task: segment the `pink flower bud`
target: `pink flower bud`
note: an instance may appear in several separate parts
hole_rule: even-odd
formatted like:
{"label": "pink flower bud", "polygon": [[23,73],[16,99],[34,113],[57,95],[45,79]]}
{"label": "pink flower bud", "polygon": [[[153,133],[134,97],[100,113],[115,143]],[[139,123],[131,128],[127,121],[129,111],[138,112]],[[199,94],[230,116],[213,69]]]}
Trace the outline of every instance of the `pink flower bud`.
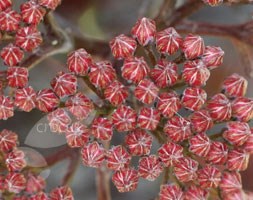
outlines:
{"label": "pink flower bud", "polygon": [[50,194],[50,200],[74,200],[74,199],[71,188],[67,186],[62,186],[57,188],[56,188],[51,191]]}
{"label": "pink flower bud", "polygon": [[20,171],[26,166],[25,155],[23,151],[17,149],[13,149],[13,151],[12,151],[5,156],[5,163],[7,167],[8,171]]}
{"label": "pink flower bud", "polygon": [[198,162],[188,157],[180,157],[175,164],[174,168],[174,172],[177,178],[180,182],[188,182],[192,180],[195,180],[197,176],[196,173],[196,172],[198,169]]}
{"label": "pink flower bud", "polygon": [[61,133],[66,131],[68,127],[71,123],[71,119],[68,114],[65,110],[64,108],[57,108],[56,110],[52,112],[47,115],[47,118],[49,122],[50,129],[52,132]]}
{"label": "pink flower bud", "polygon": [[23,174],[14,172],[12,172],[8,174],[5,178],[5,184],[7,188],[6,189],[10,192],[18,194],[19,193],[26,188],[26,180]]}
{"label": "pink flower bud", "polygon": [[52,10],[55,10],[57,6],[59,6],[61,4],[61,0],[38,0],[38,2],[40,5]]}
{"label": "pink flower bud", "polygon": [[182,117],[178,116],[174,116],[173,118],[169,119],[165,126],[164,127],[164,131],[169,137],[173,142],[181,142],[184,140],[189,138],[192,134],[190,125],[190,121],[187,120]]}
{"label": "pink flower bud", "polygon": [[224,172],[222,176],[222,178],[219,186],[222,191],[223,194],[228,194],[240,191],[242,188],[242,184],[241,177],[240,173],[236,172]]}
{"label": "pink flower bud", "polygon": [[136,121],[137,115],[135,111],[130,107],[129,106],[121,105],[116,109],[112,115],[112,121],[114,126],[117,130],[121,132],[125,131],[129,131],[135,129],[136,125]]}
{"label": "pink flower bud", "polygon": [[101,167],[105,159],[105,151],[103,147],[101,146],[96,142],[91,142],[93,143],[89,143],[83,147],[81,151],[83,163],[85,166],[92,167],[96,168]]}
{"label": "pink flower bud", "polygon": [[211,6],[217,6],[221,4],[222,2],[223,4],[223,0],[203,0],[205,3]]}
{"label": "pink flower bud", "polygon": [[18,142],[18,138],[17,134],[9,130],[5,129],[3,129],[0,133],[0,149],[2,152],[6,152],[10,151],[16,147]]}
{"label": "pink flower bud", "polygon": [[210,150],[207,156],[208,161],[209,161],[213,164],[220,164],[220,165],[224,164],[227,160],[228,149],[227,145],[223,143],[218,141],[214,141],[214,143],[213,141],[210,147]]}
{"label": "pink flower bud", "polygon": [[158,124],[160,121],[160,112],[159,114],[158,110],[152,108],[142,107],[140,111],[138,116],[138,120],[137,122],[139,127],[144,129],[151,130],[155,130],[157,128]]}
{"label": "pink flower bud", "polygon": [[228,98],[223,94],[220,93],[215,95],[208,101],[207,109],[208,108],[210,115],[213,119],[213,120],[218,121],[225,121],[230,119],[232,114],[231,104]]}
{"label": "pink flower bud", "polygon": [[210,46],[206,46],[204,53],[202,57],[202,59],[204,63],[209,69],[213,69],[218,67],[219,66],[223,63],[224,52],[220,47]]}
{"label": "pink flower bud", "polygon": [[15,92],[15,106],[16,106],[20,109],[26,112],[30,112],[33,108],[35,108],[36,93],[32,87],[30,86],[25,88],[19,89],[18,88]]}
{"label": "pink flower bud", "polygon": [[117,106],[125,102],[125,101],[129,94],[127,89],[123,84],[116,80],[113,82],[105,89],[104,94],[105,97],[112,105]]}
{"label": "pink flower bud", "polygon": [[218,187],[221,180],[221,175],[222,175],[220,171],[215,167],[210,165],[208,165],[203,168],[199,170],[198,169],[197,176],[198,174],[198,179],[197,179],[202,189],[203,188],[216,188]]}
{"label": "pink flower bud", "polygon": [[89,140],[90,130],[83,124],[79,122],[76,122],[71,125],[71,126],[67,128],[65,132],[66,132],[66,139],[69,146],[73,148],[77,147],[81,147],[85,145],[88,141]]}
{"label": "pink flower bud", "polygon": [[204,105],[207,98],[207,94],[204,89],[192,87],[188,87],[184,90],[183,95],[181,100],[182,102],[182,104],[184,107],[193,111],[196,111],[200,109]]}
{"label": "pink flower bud", "polygon": [[227,167],[229,170],[233,171],[237,170],[238,171],[243,171],[247,169],[249,161],[249,154],[247,153],[243,150],[237,149],[233,149],[235,150],[230,150],[228,154]]}
{"label": "pink flower bud", "polygon": [[159,157],[163,163],[166,167],[174,166],[174,165],[178,160],[179,158],[183,157],[183,147],[179,145],[172,142],[168,142],[164,144],[158,149],[158,153]]}
{"label": "pink flower bud", "polygon": [[59,100],[57,96],[55,94],[51,89],[43,89],[37,92],[36,102],[36,107],[43,112],[50,112],[56,108],[59,104]]}
{"label": "pink flower bud", "polygon": [[46,193],[42,192],[38,192],[37,194],[34,194],[30,196],[30,200],[49,200],[49,199]]}
{"label": "pink flower bud", "polygon": [[134,53],[137,47],[137,44],[135,40],[129,37],[122,34],[113,39],[109,42],[112,53],[113,56],[117,59],[121,59],[133,56]]}
{"label": "pink flower bud", "polygon": [[170,118],[174,116],[181,107],[180,100],[176,92],[172,91],[173,92],[165,93],[161,93],[158,98],[157,108],[161,113],[164,117]]}
{"label": "pink flower bud", "polygon": [[[21,18],[20,14],[13,10],[11,9],[13,8],[8,8],[5,10],[0,12],[0,30],[3,31],[17,31],[19,29]],[[0,6],[2,6],[1,4]]]}
{"label": "pink flower bud", "polygon": [[86,119],[93,110],[94,108],[94,106],[91,100],[83,94],[80,92],[79,92],[72,96],[66,101],[65,105],[67,108],[77,119],[78,120]]}
{"label": "pink flower bud", "polygon": [[69,73],[66,73],[61,71],[59,72],[58,72],[56,76],[52,79],[51,84],[52,87],[57,96],[58,96],[61,98],[75,94],[77,90],[77,78],[73,75]]}
{"label": "pink flower bud", "polygon": [[28,174],[27,182],[26,191],[27,192],[31,194],[32,193],[38,193],[43,190],[45,189],[45,185],[46,183],[43,177],[38,175]]}
{"label": "pink flower bud", "polygon": [[130,155],[124,147],[120,145],[112,147],[110,150],[108,150],[106,154],[107,168],[113,170],[119,170],[123,168],[125,168],[129,166],[131,160],[131,156]]}
{"label": "pink flower bud", "polygon": [[25,50],[26,51],[30,52],[37,48],[37,47],[41,45],[42,41],[42,37],[40,32],[38,31],[36,27],[31,25],[31,26],[26,27],[22,28],[19,29],[16,34],[15,43],[17,46]]}
{"label": "pink flower bud", "polygon": [[183,75],[183,78],[188,85],[197,87],[205,85],[210,76],[210,72],[208,69],[201,60],[196,60],[194,61],[189,61],[185,62],[182,77]]}
{"label": "pink flower bud", "polygon": [[29,74],[28,73],[28,69],[23,67],[9,67],[7,70],[7,75],[8,85],[11,87],[17,87],[22,88],[26,86],[28,82],[28,78]]}
{"label": "pink flower bud", "polygon": [[237,119],[241,121],[246,122],[252,119],[253,119],[253,99],[251,98],[241,97],[237,97],[232,103],[232,108],[233,116],[237,118]]}
{"label": "pink flower bud", "polygon": [[176,64],[168,61],[164,59],[161,60],[160,59],[154,69],[151,70],[151,77],[154,81],[157,86],[161,88],[163,88],[174,85],[176,82],[178,78],[178,76],[177,69],[178,69]]}
{"label": "pink flower bud", "polygon": [[150,104],[154,102],[158,94],[159,90],[153,82],[148,79],[144,79],[142,80],[141,80],[135,89],[134,94],[137,99],[143,103],[148,104]]}
{"label": "pink flower bud", "polygon": [[196,186],[192,185],[193,186],[190,186],[188,190],[184,192],[184,200],[204,200],[208,199],[208,192],[205,190]]}
{"label": "pink flower bud", "polygon": [[223,83],[222,87],[224,90],[227,96],[231,97],[235,97],[244,96],[246,92],[248,83],[247,80],[243,77],[237,74],[232,74],[232,75],[226,78]]}
{"label": "pink flower bud", "polygon": [[144,17],[144,18],[138,20],[132,29],[131,32],[134,38],[137,38],[138,42],[143,46],[146,46],[148,43],[153,41],[156,33],[156,28],[155,21],[151,19],[147,18]]}
{"label": "pink flower bud", "polygon": [[0,3],[0,11],[2,11],[6,9],[7,8],[12,6],[12,0],[1,0]]}
{"label": "pink flower bud", "polygon": [[243,148],[245,151],[251,154],[253,154],[253,127],[251,130],[251,134],[245,143],[244,142]]}
{"label": "pink flower bud", "polygon": [[153,139],[152,136],[145,132],[144,130],[140,129],[135,129],[134,131],[128,134],[127,135],[125,138],[125,142],[128,148],[130,153],[134,156],[138,156],[147,155],[150,153],[151,148]]}
{"label": "pink flower bud", "polygon": [[188,34],[185,38],[182,45],[182,49],[184,53],[186,58],[188,59],[192,59],[196,58],[200,56],[204,53],[205,47],[203,39],[198,35]]}
{"label": "pink flower bud", "polygon": [[172,184],[168,184],[166,185],[161,185],[160,187],[159,200],[182,200],[184,199],[182,189],[177,185]]}
{"label": "pink flower bud", "polygon": [[248,124],[244,122],[240,122],[234,121],[236,122],[228,122],[227,125],[227,129],[223,134],[223,138],[224,138],[232,144],[238,146],[243,145],[248,139],[251,134],[252,134],[250,128]]}
{"label": "pink flower bud", "polygon": [[98,117],[99,118],[95,118],[92,124],[91,128],[91,132],[94,137],[101,140],[111,140],[113,133],[113,126],[111,122],[111,121],[106,118]]}
{"label": "pink flower bud", "polygon": [[163,169],[162,163],[161,163],[156,155],[151,155],[144,157],[140,158],[139,163],[139,171],[138,169],[139,176],[150,181],[153,181],[162,173]]}
{"label": "pink flower bud", "polygon": [[143,57],[138,58],[136,57],[127,57],[129,58],[125,59],[122,69],[122,74],[123,78],[134,83],[138,83],[148,74],[150,70],[146,62]]}
{"label": "pink flower bud", "polygon": [[183,42],[183,40],[182,38],[173,27],[170,27],[166,29],[157,33],[156,36],[156,44],[157,50],[161,53],[168,54],[170,55],[176,53],[181,46]]}
{"label": "pink flower bud", "polygon": [[79,49],[69,53],[68,55],[67,64],[69,71],[81,76],[86,76],[92,63],[92,59],[90,54],[87,53],[85,49],[81,48],[82,49]]}
{"label": "pink flower bud", "polygon": [[201,110],[193,113],[190,117],[191,126],[193,131],[198,133],[207,131],[208,130],[213,127],[213,121],[208,111],[206,110]]}
{"label": "pink flower bud", "polygon": [[46,14],[46,10],[38,4],[36,0],[31,0],[29,1],[24,3],[20,5],[21,14],[23,21],[28,24],[32,24],[36,25],[40,23],[43,19],[45,14]]}
{"label": "pink flower bud", "polygon": [[16,46],[11,43],[5,47],[1,50],[1,57],[6,65],[11,66],[9,67],[17,66],[23,58],[24,57],[24,53],[20,48]]}
{"label": "pink flower bud", "polygon": [[116,187],[118,191],[122,193],[123,192],[128,192],[136,190],[138,183],[138,173],[136,170],[132,169],[125,168],[127,169],[122,169],[118,171],[115,172],[112,177],[112,181]]}
{"label": "pink flower bud", "polygon": [[13,116],[14,114],[14,104],[11,98],[9,97],[5,97],[7,96],[0,95],[0,119],[6,120],[7,119]]}
{"label": "pink flower bud", "polygon": [[90,71],[89,74],[89,78],[92,84],[96,87],[102,88],[106,88],[116,77],[116,73],[114,69],[109,61],[101,61],[91,65]]}
{"label": "pink flower bud", "polygon": [[211,142],[209,138],[205,133],[202,132],[192,137],[189,141],[189,146],[190,144],[189,151],[190,151],[195,154],[201,157],[206,157],[209,152],[210,148]]}

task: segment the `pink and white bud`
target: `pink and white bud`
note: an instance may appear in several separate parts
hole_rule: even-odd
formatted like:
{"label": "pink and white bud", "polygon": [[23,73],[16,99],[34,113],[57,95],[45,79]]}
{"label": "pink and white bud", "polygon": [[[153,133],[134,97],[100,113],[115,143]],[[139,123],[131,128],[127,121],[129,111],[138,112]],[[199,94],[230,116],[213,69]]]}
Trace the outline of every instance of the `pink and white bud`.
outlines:
{"label": "pink and white bud", "polygon": [[23,174],[14,172],[12,172],[6,175],[8,176],[5,177],[5,181],[4,183],[6,186],[7,191],[12,192],[10,193],[20,194],[22,190],[23,191],[26,187],[26,180]]}
{"label": "pink and white bud", "polygon": [[136,41],[132,38],[122,34],[112,39],[109,43],[112,53],[113,56],[117,59],[122,59],[133,56],[134,53],[137,47],[137,45]]}
{"label": "pink and white bud", "polygon": [[88,54],[86,50],[82,48],[77,50],[76,50],[69,53],[67,57],[67,64],[69,71],[81,76],[83,76],[87,75],[89,70],[92,63],[92,59],[90,54]]}
{"label": "pink and white bud", "polygon": [[84,146],[89,140],[90,130],[83,124],[79,122],[76,122],[74,123],[66,129],[65,134],[66,132],[66,139],[69,146],[73,148],[76,148]]}
{"label": "pink and white bud", "polygon": [[172,184],[169,184],[165,185],[161,185],[160,188],[159,196],[159,200],[183,200],[184,198],[183,196],[183,192],[181,188],[177,185]]}
{"label": "pink and white bud", "polygon": [[73,194],[71,188],[67,186],[60,186],[62,187],[58,187],[54,189],[50,192],[50,200],[74,200]]}
{"label": "pink and white bud", "polygon": [[141,80],[135,89],[134,94],[137,99],[143,103],[148,104],[150,104],[154,102],[157,97],[159,90],[159,89],[153,82],[148,79],[145,79]]}
{"label": "pink and white bud", "polygon": [[203,62],[202,60],[197,60],[193,61],[189,61],[185,62],[182,76],[186,83],[191,86],[196,87],[202,86],[206,85],[206,83],[210,76],[210,72]]}
{"label": "pink and white bud", "polygon": [[32,25],[30,26],[21,28],[17,31],[15,39],[15,45],[16,45],[21,48],[25,50],[26,51],[30,52],[34,50],[35,49],[40,46],[43,40],[41,34],[38,30],[36,26],[32,26]]}
{"label": "pink and white bud", "polygon": [[153,139],[151,135],[150,135],[145,131],[141,129],[136,129],[130,133],[126,135],[125,140],[126,146],[128,147],[129,151],[133,156],[137,156],[148,155],[150,152],[152,144]]}
{"label": "pink and white bud", "polygon": [[155,130],[157,127],[160,121],[160,114],[158,110],[151,108],[144,107],[140,109],[137,122],[137,125],[141,128],[148,130]]}
{"label": "pink and white bud", "polygon": [[84,165],[90,167],[97,168],[101,167],[105,160],[105,150],[102,146],[97,143],[99,142],[91,142],[93,143],[89,143],[83,147],[81,151],[82,159]]}
{"label": "pink and white bud", "polygon": [[12,6],[12,0],[1,0],[0,3],[0,11],[2,11],[6,9],[7,9],[7,8]]}
{"label": "pink and white bud", "polygon": [[114,126],[119,132],[128,131],[135,129],[137,122],[136,123],[137,116],[136,112],[131,107],[123,105],[121,105],[116,109],[112,115],[112,122]]}
{"label": "pink and white bud", "polygon": [[156,66],[151,70],[151,74],[150,75],[153,80],[158,87],[163,88],[174,85],[176,82],[178,78],[178,74],[177,72],[178,68],[176,64],[168,61],[164,59],[162,59],[158,61]]}
{"label": "pink and white bud", "polygon": [[[21,15],[11,8],[8,8],[0,12],[0,29],[1,31],[5,31],[9,32],[16,31],[19,29],[21,20]],[[1,4],[0,6],[2,6]]]}
{"label": "pink and white bud", "polygon": [[9,171],[15,172],[20,171],[26,166],[25,155],[23,151],[17,149],[13,149],[10,153],[6,154],[5,159],[5,163],[8,170]]}
{"label": "pink and white bud", "polygon": [[18,135],[16,133],[6,129],[3,129],[0,133],[0,150],[3,152],[8,152],[15,148],[17,146],[18,142]]}
{"label": "pink and white bud", "polygon": [[169,119],[165,126],[164,127],[164,131],[169,137],[173,142],[180,142],[184,141],[184,140],[189,138],[192,134],[190,124],[191,126],[190,121],[189,121],[182,117],[178,116],[174,116],[173,118]]}
{"label": "pink and white bud", "polygon": [[197,171],[198,178],[197,179],[199,183],[201,188],[207,189],[212,188],[216,188],[218,187],[221,180],[221,176],[222,176],[221,172],[216,167],[209,165],[208,165],[203,168]]}
{"label": "pink and white bud", "polygon": [[112,181],[116,187],[118,191],[122,193],[123,192],[128,192],[136,190],[138,183],[138,174],[137,170],[126,168],[127,169],[122,169],[118,171],[115,172],[112,176]]}
{"label": "pink and white bud", "polygon": [[154,20],[147,18],[143,17],[143,18],[138,20],[134,26],[131,31],[131,33],[133,36],[133,37],[137,39],[139,43],[143,46],[146,46],[148,43],[153,41],[155,37],[156,31],[156,25]]}
{"label": "pink and white bud", "polygon": [[194,59],[202,55],[203,55],[205,49],[204,40],[199,35],[189,34],[185,37],[185,38],[182,45],[182,49],[185,55],[186,59]]}
{"label": "pink and white bud", "polygon": [[222,176],[222,178],[219,186],[222,191],[223,194],[231,194],[229,193],[239,192],[242,188],[242,183],[241,176],[239,172],[224,172]]}
{"label": "pink and white bud", "polygon": [[176,93],[177,92],[171,91],[173,92],[165,93],[161,93],[158,98],[157,107],[158,111],[165,117],[170,118],[174,116],[178,111],[181,107],[180,99]]}
{"label": "pink and white bud", "polygon": [[32,109],[36,107],[35,103],[36,97],[36,93],[32,87],[30,86],[25,88],[19,89],[18,88],[15,92],[15,99],[14,104],[20,109],[26,112],[30,112]]}
{"label": "pink and white bud", "polygon": [[170,167],[175,165],[179,158],[183,157],[183,147],[179,145],[172,142],[168,142],[164,144],[158,149],[158,155],[161,160],[166,167]]}
{"label": "pink and white bud", "polygon": [[180,182],[188,182],[196,179],[197,177],[196,171],[197,173],[199,163],[196,161],[188,157],[182,157],[178,159],[174,166],[174,171],[175,175]]}
{"label": "pink and white bud", "polygon": [[156,36],[156,47],[159,52],[165,54],[167,54],[171,55],[177,52],[182,45],[183,41],[183,39],[177,32],[173,27],[170,27],[166,29],[157,33]]}
{"label": "pink and white bud", "polygon": [[53,78],[51,82],[51,86],[56,94],[58,96],[61,98],[75,94],[77,90],[77,80],[76,76],[73,75],[69,73],[66,73],[61,71],[59,72],[58,72],[56,76]]}
{"label": "pink and white bud", "polygon": [[45,112],[50,112],[56,108],[59,105],[60,101],[59,99],[51,89],[43,89],[39,91],[38,90],[36,97],[36,106],[40,111]]}
{"label": "pink and white bud", "polygon": [[213,120],[218,121],[226,121],[230,119],[232,115],[232,111],[231,104],[228,98],[223,94],[220,93],[215,95],[208,101],[207,108]]}
{"label": "pink and white bud", "polygon": [[249,154],[247,153],[243,150],[237,149],[233,149],[235,150],[231,150],[228,152],[227,167],[230,171],[243,171],[247,169],[249,161]]}
{"label": "pink and white bud", "polygon": [[114,68],[113,68],[111,63],[108,61],[101,61],[91,65],[89,75],[88,75],[91,82],[95,87],[102,88],[106,88],[110,83],[114,81],[116,77],[116,73]]}
{"label": "pink and white bud", "polygon": [[113,125],[110,120],[106,118],[98,117],[99,118],[95,118],[92,124],[91,129],[91,134],[96,138],[101,140],[105,140],[106,141],[111,140],[113,133]]}
{"label": "pink and white bud", "polygon": [[114,170],[116,171],[125,168],[129,166],[131,160],[131,156],[127,151],[122,145],[118,145],[113,147],[106,152],[106,164],[108,169]]}
{"label": "pink and white bud", "polygon": [[224,138],[232,144],[238,146],[239,146],[243,145],[248,139],[251,134],[252,134],[250,129],[249,124],[248,124],[244,122],[232,121],[227,123],[227,129],[223,134],[223,138]]}
{"label": "pink and white bud", "polygon": [[0,55],[1,53],[1,58],[2,58],[5,64],[11,67],[16,66],[20,63],[24,56],[24,52],[18,47],[11,43],[9,44],[2,49]]}
{"label": "pink and white bud", "polygon": [[208,130],[213,127],[213,121],[208,111],[206,110],[201,110],[193,113],[190,117],[191,127],[193,131],[198,133],[207,131]]}
{"label": "pink and white bud", "polygon": [[80,92],[79,92],[72,96],[65,102],[65,106],[71,113],[73,115],[79,120],[86,119],[89,115],[94,109],[94,106],[91,100],[82,93]]}
{"label": "pink and white bud", "polygon": [[241,97],[237,97],[232,103],[232,108],[233,116],[237,118],[240,121],[247,122],[253,119],[253,99],[251,98]]}
{"label": "pink and white bud", "polygon": [[139,163],[139,167],[138,172],[139,176],[150,181],[153,181],[158,178],[161,173],[162,173],[163,169],[162,163],[160,162],[158,157],[155,155],[151,155],[144,157],[140,158]]}
{"label": "pink and white bud", "polygon": [[225,163],[227,161],[228,149],[227,145],[223,143],[218,141],[215,141],[211,144],[209,152],[207,156],[208,161],[212,163],[213,164],[221,165]]}
{"label": "pink and white bud", "polygon": [[6,120],[14,115],[14,104],[11,98],[9,97],[5,97],[7,96],[0,95],[0,119]]}
{"label": "pink and white bud", "polygon": [[200,133],[192,137],[189,141],[189,151],[190,151],[196,155],[197,155],[201,157],[206,157],[209,152],[211,144],[211,142],[208,136],[203,132]]}
{"label": "pink and white bud", "polygon": [[187,87],[184,91],[182,97],[181,102],[182,100],[182,105],[186,108],[192,111],[196,111],[201,109],[201,108],[205,103],[207,98],[207,94],[204,89],[193,87]]}
{"label": "pink and white bud", "polygon": [[114,106],[117,106],[125,102],[125,101],[129,94],[127,89],[123,84],[116,80],[110,84],[104,91],[104,95],[107,100]]}
{"label": "pink and white bud", "polygon": [[60,5],[62,0],[38,0],[38,3],[42,6],[52,10],[53,10],[57,9],[55,8]]}
{"label": "pink and white bud", "polygon": [[220,47],[212,46],[206,46],[204,53],[202,57],[202,59],[204,63],[209,69],[213,69],[218,67],[219,66],[223,63],[224,52]]}
{"label": "pink and white bud", "polygon": [[248,84],[247,80],[243,77],[239,75],[234,73],[235,74],[233,74],[225,79],[223,83],[222,87],[224,90],[226,95],[230,97],[237,97],[244,96],[246,92]]}
{"label": "pink and white bud", "polygon": [[123,78],[136,84],[138,83],[145,78],[148,74],[150,70],[149,67],[143,57],[138,58],[136,57],[130,57],[126,58],[122,67],[122,74]]}
{"label": "pink and white bud", "polygon": [[24,67],[9,67],[7,70],[7,77],[6,77],[8,81],[8,85],[11,87],[15,87],[22,88],[26,86],[28,82],[28,78],[29,74],[28,73],[28,69]]}

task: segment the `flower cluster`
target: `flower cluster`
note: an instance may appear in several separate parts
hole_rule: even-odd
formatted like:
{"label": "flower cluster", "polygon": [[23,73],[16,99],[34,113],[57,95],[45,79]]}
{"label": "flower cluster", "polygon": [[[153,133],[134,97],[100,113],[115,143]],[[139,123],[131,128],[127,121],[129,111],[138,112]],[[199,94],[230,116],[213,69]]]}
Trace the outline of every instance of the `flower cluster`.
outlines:
{"label": "flower cluster", "polygon": [[44,192],[45,186],[46,186],[44,178],[38,174],[29,170],[29,166],[26,161],[25,152],[18,148],[18,135],[12,131],[4,129],[0,132],[0,156],[1,166],[0,183],[0,187],[1,197],[7,198],[13,196],[12,200],[13,199],[18,200],[46,200],[73,199],[72,192],[70,188],[65,186],[59,187],[54,189],[48,194]]}
{"label": "flower cluster", "polygon": [[[25,2],[20,5],[20,12],[14,10],[14,6],[12,0],[0,0],[0,40],[10,42],[0,50],[0,55],[5,65],[8,67],[6,71],[6,83],[1,82],[1,89],[6,85],[10,87],[18,88],[22,88],[28,85],[28,69],[22,66],[22,60],[30,54],[34,53],[43,42],[42,34],[39,30],[39,25],[45,16],[50,10],[54,10],[61,2],[61,0],[30,0]],[[3,101],[7,108],[2,110],[6,114],[0,116],[1,119],[6,119],[13,115],[12,109],[10,108],[13,103],[11,100],[1,95],[1,101]]]}
{"label": "flower cluster", "polygon": [[[248,123],[253,117],[253,99],[244,96],[247,88],[247,81],[239,75],[233,74],[224,80],[221,92],[211,97],[207,97],[207,93],[203,88],[209,79],[211,71],[222,64],[224,53],[220,47],[205,45],[203,40],[199,35],[189,34],[183,38],[172,26],[163,30],[157,30],[155,20],[143,18],[138,20],[132,29],[131,36],[121,34],[110,41],[110,47],[114,58],[122,61],[122,65],[117,71],[110,61],[95,61],[85,49],[79,49],[68,54],[67,62],[67,70],[58,72],[51,82],[51,88],[46,88],[36,92],[32,87],[26,87],[27,73],[21,68],[12,68],[9,83],[11,87],[16,87],[14,101],[9,97],[0,96],[0,119],[6,119],[12,116],[15,106],[21,110],[28,112],[35,108],[46,113],[51,130],[60,134],[65,134],[68,145],[72,148],[80,148],[83,165],[96,168],[105,166],[113,172],[112,180],[119,192],[128,192],[136,189],[140,178],[152,181],[159,177],[163,171],[171,179],[161,186],[159,196],[161,200],[171,199],[175,200],[206,199],[215,192],[221,191],[222,198],[226,200],[237,199],[244,199],[245,194],[242,189],[241,180],[239,172],[247,168],[249,156],[253,151],[253,130]],[[78,91],[78,79],[84,80],[103,101],[103,106],[97,106],[86,93]],[[18,162],[9,161],[6,165],[8,169],[21,170],[25,165],[22,152],[15,150],[10,153]],[[107,144],[111,141],[114,134],[121,134],[124,138],[124,143],[106,148]],[[50,193],[52,200],[62,193],[73,196],[68,188],[62,187],[57,189]],[[161,144],[158,150],[151,151],[152,144],[155,136]],[[224,124],[225,128],[221,133],[214,133],[217,124]],[[133,157],[139,157],[139,163],[137,167],[133,166],[131,162]],[[94,118],[90,124],[84,123],[93,112]],[[21,182],[23,186],[17,188],[24,190],[24,177]],[[183,93],[176,89],[183,86]]]}

